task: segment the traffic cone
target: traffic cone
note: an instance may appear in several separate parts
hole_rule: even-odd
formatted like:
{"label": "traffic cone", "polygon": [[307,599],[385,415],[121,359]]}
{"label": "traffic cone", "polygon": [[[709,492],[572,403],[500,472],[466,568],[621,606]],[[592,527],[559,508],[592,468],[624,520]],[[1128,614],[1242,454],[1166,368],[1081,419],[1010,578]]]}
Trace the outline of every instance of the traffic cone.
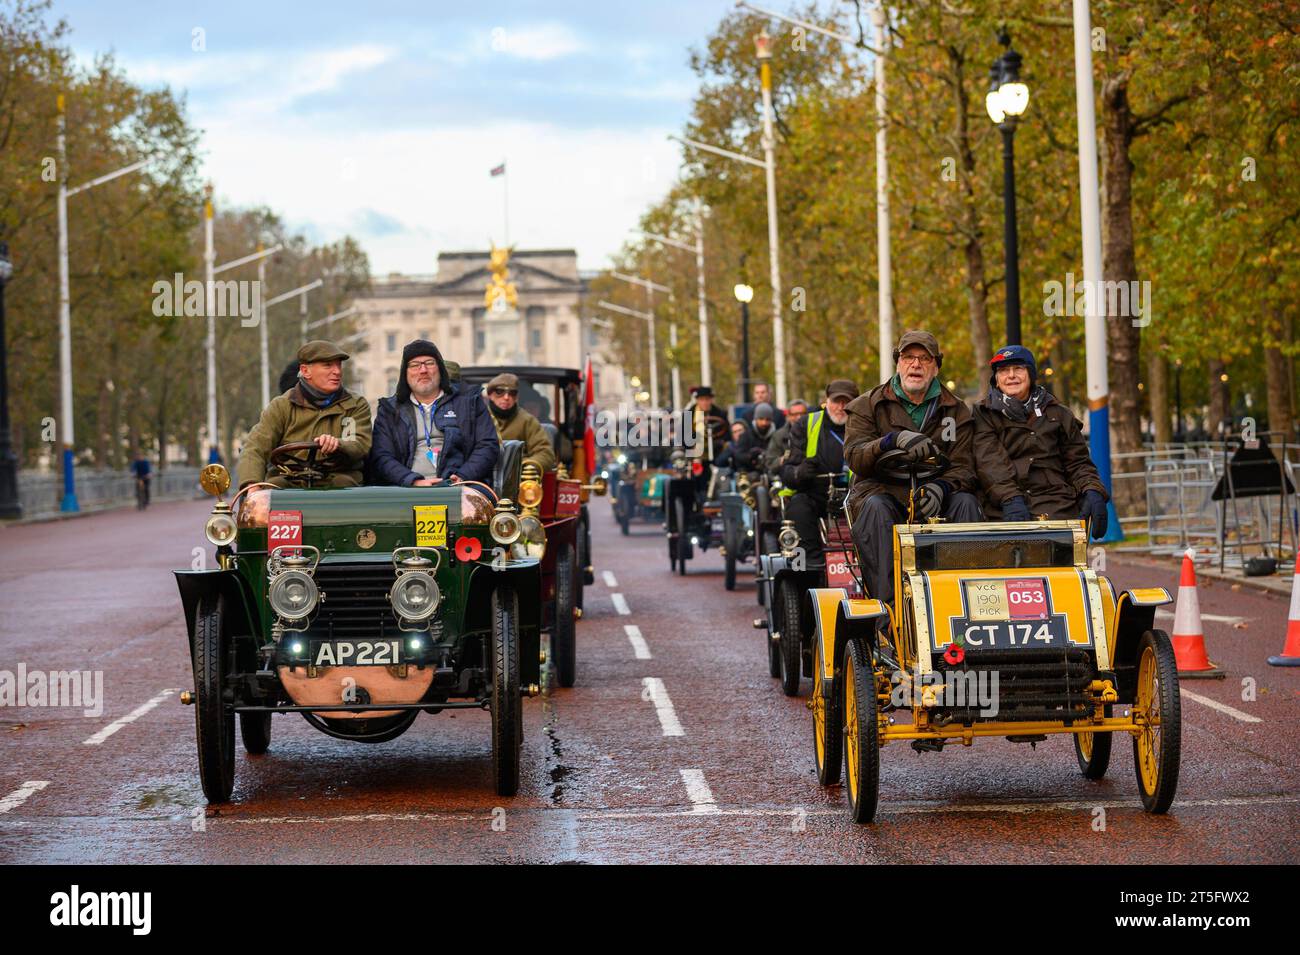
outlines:
{"label": "traffic cone", "polygon": [[1293,579],[1293,585],[1285,644],[1281,655],[1268,657],[1269,665],[1295,667],[1300,666],[1300,552],[1298,552]]}
{"label": "traffic cone", "polygon": [[1206,652],[1192,551],[1188,549],[1184,556],[1171,640],[1175,653],[1179,678],[1222,678],[1227,675],[1209,660]]}

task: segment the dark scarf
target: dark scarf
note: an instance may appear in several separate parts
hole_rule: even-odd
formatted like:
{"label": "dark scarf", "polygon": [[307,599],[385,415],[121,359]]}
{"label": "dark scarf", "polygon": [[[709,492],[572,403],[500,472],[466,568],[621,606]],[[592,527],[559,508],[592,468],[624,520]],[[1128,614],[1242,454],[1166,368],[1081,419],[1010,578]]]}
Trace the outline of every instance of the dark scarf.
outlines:
{"label": "dark scarf", "polygon": [[1027,400],[1022,401],[1005,394],[995,387],[991,388],[986,399],[987,406],[993,410],[1002,412],[1008,419],[1018,423],[1026,423],[1031,413],[1036,413],[1046,406],[1050,397],[1049,393],[1041,386],[1033,386]]}
{"label": "dark scarf", "polygon": [[346,391],[342,386],[336,391],[332,393],[325,393],[313,387],[305,380],[299,377],[298,384],[301,393],[308,403],[319,410],[323,410],[347,395]]}
{"label": "dark scarf", "polygon": [[502,410],[493,402],[489,399],[487,403],[493,416],[505,422],[512,420],[516,415],[519,409],[517,404],[513,406],[508,410]]}

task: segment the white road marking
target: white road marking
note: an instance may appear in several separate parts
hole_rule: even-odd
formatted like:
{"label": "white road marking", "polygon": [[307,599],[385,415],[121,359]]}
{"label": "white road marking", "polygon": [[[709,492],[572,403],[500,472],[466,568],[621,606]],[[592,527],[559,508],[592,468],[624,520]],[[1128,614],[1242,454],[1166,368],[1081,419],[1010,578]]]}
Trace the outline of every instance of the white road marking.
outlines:
{"label": "white road marking", "polygon": [[160,704],[168,697],[178,691],[174,689],[166,689],[141,706],[105,727],[87,739],[83,741],[83,745],[99,745],[123,727],[135,721]]}
{"label": "white road marking", "polygon": [[1252,723],[1261,723],[1261,719],[1209,698],[1200,695],[1180,687],[1182,696],[1230,716],[1243,722]]}
{"label": "white road marking", "polygon": [[647,660],[652,659],[651,652],[638,626],[633,625],[625,625],[624,629],[628,637],[634,648],[635,658],[641,660]]}
{"label": "white road marking", "polygon": [[663,736],[685,736],[684,732],[671,701],[660,678],[647,677],[642,679],[643,687],[642,698],[653,702],[661,725]]}
{"label": "white road marking", "polygon": [[7,813],[21,805],[32,795],[48,786],[49,781],[25,781],[17,790],[0,800],[0,815]]}
{"label": "white road marking", "polygon": [[621,593],[616,592],[611,595],[611,599],[617,612],[621,615],[629,615],[632,614],[625,598]]}
{"label": "white road marking", "polygon": [[[1222,615],[1207,613],[1201,613],[1200,616],[1203,621],[1228,624],[1234,625],[1240,623],[1247,622],[1248,618],[1238,616]],[[1175,615],[1171,612],[1162,608],[1156,609],[1156,616],[1162,618],[1173,619]]]}
{"label": "white road marking", "polygon": [[[881,802],[880,815],[1002,813],[1025,814],[1039,812],[1089,812],[1098,807],[1142,813],[1140,804],[1135,798],[1057,802],[953,805],[938,803]],[[844,807],[813,808],[771,806],[720,808],[715,812],[701,813],[693,809],[594,809],[578,811],[560,808],[515,809],[510,812],[571,812],[576,820],[655,819],[687,819],[702,815],[746,817],[843,816]],[[479,824],[492,819],[490,813],[446,812],[352,814],[329,816],[221,817],[208,819],[206,824],[210,827],[232,824],[331,824],[355,822],[472,822]],[[1300,796],[1255,796],[1192,800],[1176,800],[1173,807],[1184,809],[1300,804]]]}
{"label": "white road marking", "polygon": [[693,805],[692,812],[706,814],[717,814],[720,810],[701,769],[680,769],[679,771],[683,782],[687,790],[687,794]]}
{"label": "white road marking", "polygon": [[615,575],[610,571],[606,570],[602,572],[603,580],[606,586],[612,589],[618,586],[618,585]]}

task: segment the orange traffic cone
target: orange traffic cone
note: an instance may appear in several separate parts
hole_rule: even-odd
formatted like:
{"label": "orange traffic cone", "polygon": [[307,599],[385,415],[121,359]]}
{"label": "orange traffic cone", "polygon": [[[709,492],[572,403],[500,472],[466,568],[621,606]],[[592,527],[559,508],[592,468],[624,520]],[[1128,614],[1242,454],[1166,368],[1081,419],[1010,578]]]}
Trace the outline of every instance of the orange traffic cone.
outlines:
{"label": "orange traffic cone", "polygon": [[1191,678],[1222,678],[1227,675],[1209,660],[1206,652],[1193,558],[1193,551],[1189,549],[1184,556],[1171,639],[1175,654],[1179,677]]}
{"label": "orange traffic cone", "polygon": [[1293,587],[1290,605],[1288,624],[1284,648],[1281,655],[1268,657],[1269,665],[1295,667],[1300,666],[1300,552],[1298,552],[1293,579]]}

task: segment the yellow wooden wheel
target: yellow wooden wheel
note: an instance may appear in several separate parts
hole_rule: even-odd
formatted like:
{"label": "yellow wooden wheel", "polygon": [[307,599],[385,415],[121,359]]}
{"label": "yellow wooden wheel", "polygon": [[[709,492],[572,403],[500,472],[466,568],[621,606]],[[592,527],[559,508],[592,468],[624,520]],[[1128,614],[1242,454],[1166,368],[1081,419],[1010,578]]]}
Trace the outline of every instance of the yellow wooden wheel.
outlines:
{"label": "yellow wooden wheel", "polygon": [[[1098,780],[1105,776],[1110,762],[1113,737],[1113,733],[1086,732],[1073,734],[1076,758],[1081,773],[1088,779]],[[1112,708],[1109,704],[1104,707],[1104,717],[1112,716]]]}
{"label": "yellow wooden wheel", "polygon": [[821,636],[818,632],[814,637],[814,662],[811,701],[813,715],[815,755],[819,782],[823,785],[832,785],[840,781],[842,760],[842,738],[841,711],[834,686],[828,694],[823,689],[823,660]]}
{"label": "yellow wooden wheel", "polygon": [[855,639],[849,640],[845,650],[843,680],[844,689],[846,785],[846,791],[851,817],[857,823],[873,822],[878,802],[879,780],[879,731],[875,677],[871,655],[865,640]]}
{"label": "yellow wooden wheel", "polygon": [[1181,741],[1181,712],[1176,659],[1169,637],[1162,631],[1147,631],[1138,645],[1137,681],[1132,715],[1142,728],[1134,738],[1134,765],[1143,806],[1149,812],[1160,814],[1167,811],[1173,800],[1179,773]]}

